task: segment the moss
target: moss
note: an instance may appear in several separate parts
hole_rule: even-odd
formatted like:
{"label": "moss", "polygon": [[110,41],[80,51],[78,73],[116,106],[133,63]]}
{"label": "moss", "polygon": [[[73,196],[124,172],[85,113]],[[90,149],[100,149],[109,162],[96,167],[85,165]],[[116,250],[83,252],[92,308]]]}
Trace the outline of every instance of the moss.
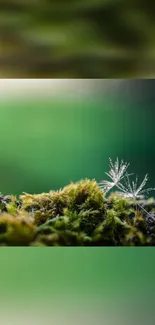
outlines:
{"label": "moss", "polygon": [[0,242],[1,244],[5,244],[11,246],[26,246],[30,244],[34,239],[35,233],[35,226],[33,220],[25,213],[19,214],[16,216],[14,216],[8,213],[3,213],[0,217]]}
{"label": "moss", "polygon": [[39,225],[45,222],[49,219],[54,218],[54,217],[63,213],[63,209],[67,204],[67,197],[60,192],[62,191],[56,192],[52,191],[49,193],[44,193],[36,195],[25,194],[25,195],[20,196],[21,201],[22,205],[21,209],[24,210],[28,211],[34,218],[37,225]]}
{"label": "moss", "polygon": [[[0,195],[0,246],[95,246],[146,246],[155,245],[155,222],[148,220],[148,215],[142,210],[138,209],[134,201],[123,198],[117,192],[113,193],[106,199],[103,192],[95,180],[84,179],[76,183],[72,183],[57,191],[50,191],[49,193],[33,194],[24,193],[17,198],[14,196],[6,196]],[[154,213],[155,208],[154,199],[140,201],[149,213]]]}
{"label": "moss", "polygon": [[1,194],[0,197],[0,213],[2,212],[6,212],[10,213],[10,212],[12,213],[17,211],[19,204],[16,197],[12,195],[7,195],[5,196]]}

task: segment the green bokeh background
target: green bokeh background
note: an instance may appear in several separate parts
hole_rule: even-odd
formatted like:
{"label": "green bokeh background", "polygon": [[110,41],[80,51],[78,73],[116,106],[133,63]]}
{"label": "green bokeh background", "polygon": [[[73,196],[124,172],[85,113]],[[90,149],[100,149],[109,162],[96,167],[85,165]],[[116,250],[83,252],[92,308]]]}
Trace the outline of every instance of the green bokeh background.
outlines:
{"label": "green bokeh background", "polygon": [[[155,284],[154,280],[155,264],[154,260],[155,256],[154,249],[142,248],[52,248],[47,249],[41,248],[32,248],[29,250],[25,248],[5,248],[0,251],[1,263],[1,275],[0,282],[1,290],[0,297],[1,301],[0,308],[0,320],[6,325],[13,324],[25,324],[30,323],[42,325],[46,323],[55,323],[55,318],[57,324],[68,324],[68,318],[70,318],[72,323],[86,325],[97,323],[98,324],[124,325],[135,324],[154,324],[155,319],[154,310],[154,294]],[[8,320],[4,323],[4,313]],[[33,320],[34,315],[40,322]],[[61,323],[58,322],[57,318],[61,319]]]}
{"label": "green bokeh background", "polygon": [[72,98],[62,97],[60,92],[57,97],[46,98],[44,95],[40,100],[28,98],[1,101],[0,114],[0,189],[2,193],[7,193],[18,194],[24,191],[33,193],[46,192],[52,189],[58,189],[72,181],[76,181],[86,177],[91,178],[95,178],[98,182],[105,178],[105,172],[108,171],[108,158],[116,159],[117,156],[122,159],[131,163],[130,170],[139,175],[140,181],[147,172],[150,176],[149,186],[155,184],[154,163],[155,152],[154,127],[154,101],[142,100],[137,101],[131,98],[124,97],[120,93],[112,95],[83,97],[79,98],[74,93]]}

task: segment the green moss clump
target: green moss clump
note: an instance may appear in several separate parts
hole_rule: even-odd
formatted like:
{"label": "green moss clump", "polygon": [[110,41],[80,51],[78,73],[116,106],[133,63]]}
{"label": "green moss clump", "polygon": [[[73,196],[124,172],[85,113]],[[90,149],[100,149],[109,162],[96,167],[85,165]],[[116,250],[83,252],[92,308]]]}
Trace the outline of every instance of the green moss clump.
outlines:
{"label": "green moss clump", "polygon": [[146,211],[150,213],[154,213],[155,207],[154,199],[144,200],[140,203],[145,205],[145,211],[138,209],[134,201],[123,198],[119,193],[113,193],[106,199],[103,192],[95,180],[84,179],[76,183],[72,183],[57,191],[50,191],[49,193],[33,194],[25,193],[18,198],[14,196],[6,196],[0,195],[0,245],[3,246],[148,246],[155,245],[155,222],[149,220]]}
{"label": "green moss clump", "polygon": [[46,222],[47,220],[52,219],[58,216],[69,215],[70,220],[71,219],[78,218],[81,220],[80,227],[84,230],[86,226],[96,224],[103,219],[104,209],[104,198],[102,190],[99,187],[95,180],[90,180],[86,179],[76,183],[72,183],[59,191],[51,191],[48,193],[44,193],[36,195],[27,194],[20,196],[21,201],[22,205],[21,209],[27,211],[34,217],[35,221],[38,226]]}
{"label": "green moss clump", "polygon": [[35,232],[35,226],[33,220],[25,213],[19,214],[16,216],[12,215],[8,213],[3,213],[0,217],[0,244],[2,245],[15,246],[27,246],[34,240]]}
{"label": "green moss clump", "polygon": [[16,197],[12,195],[8,195],[4,196],[5,195],[0,194],[0,213],[5,212],[11,213],[16,212],[19,206],[19,202],[18,202]]}

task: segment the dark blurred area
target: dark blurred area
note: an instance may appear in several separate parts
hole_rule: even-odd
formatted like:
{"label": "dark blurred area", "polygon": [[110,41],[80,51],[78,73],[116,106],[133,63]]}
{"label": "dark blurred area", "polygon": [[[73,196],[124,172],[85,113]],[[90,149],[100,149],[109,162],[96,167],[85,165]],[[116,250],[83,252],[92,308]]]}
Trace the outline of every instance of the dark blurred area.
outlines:
{"label": "dark blurred area", "polygon": [[111,78],[142,77],[154,77],[155,73],[155,3],[150,0],[130,0],[128,3],[122,0],[23,0],[0,0],[0,77],[3,78]]}

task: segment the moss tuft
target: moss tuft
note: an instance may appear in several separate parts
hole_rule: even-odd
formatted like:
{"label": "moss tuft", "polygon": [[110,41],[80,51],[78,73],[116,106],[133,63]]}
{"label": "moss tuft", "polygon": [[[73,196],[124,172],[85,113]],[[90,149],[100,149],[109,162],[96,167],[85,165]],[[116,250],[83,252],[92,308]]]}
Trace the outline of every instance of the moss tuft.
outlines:
{"label": "moss tuft", "polygon": [[57,191],[50,191],[49,193],[33,194],[25,193],[18,198],[14,196],[6,196],[0,195],[0,245],[3,246],[146,246],[155,245],[155,222],[148,220],[147,212],[154,213],[155,208],[154,199],[143,200],[139,203],[145,205],[145,210],[138,209],[134,201],[126,199],[116,192],[105,198],[104,193],[95,180],[84,179],[76,183],[72,183]]}
{"label": "moss tuft", "polygon": [[0,217],[0,242],[1,244],[5,244],[11,246],[26,246],[30,244],[34,239],[35,235],[35,226],[33,220],[25,213],[20,214],[16,216],[7,213],[3,213]]}

